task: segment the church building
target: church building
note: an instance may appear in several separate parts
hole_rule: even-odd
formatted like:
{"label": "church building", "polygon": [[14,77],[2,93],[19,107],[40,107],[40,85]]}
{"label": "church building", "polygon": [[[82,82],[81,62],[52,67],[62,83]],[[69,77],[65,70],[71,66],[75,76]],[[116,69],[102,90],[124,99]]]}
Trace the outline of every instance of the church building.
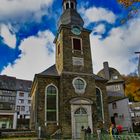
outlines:
{"label": "church building", "polygon": [[59,20],[57,34],[54,41],[56,48],[56,63],[52,66],[44,71],[40,73],[35,75],[30,94],[32,99],[31,116],[30,125],[31,129],[38,131],[39,128],[41,128],[41,137],[52,136],[59,129],[61,129],[63,139],[64,138],[80,138],[81,129],[82,125],[85,128],[90,127],[92,132],[94,132],[98,129],[108,128],[109,121],[108,108],[106,88],[106,84],[107,80],[98,76],[93,73],[92,61],[90,44],[90,40],[89,36],[91,32],[90,30],[84,28],[84,22],[80,15],[77,11],[77,4],[76,0],[63,0],[62,3],[63,8],[63,12]]}

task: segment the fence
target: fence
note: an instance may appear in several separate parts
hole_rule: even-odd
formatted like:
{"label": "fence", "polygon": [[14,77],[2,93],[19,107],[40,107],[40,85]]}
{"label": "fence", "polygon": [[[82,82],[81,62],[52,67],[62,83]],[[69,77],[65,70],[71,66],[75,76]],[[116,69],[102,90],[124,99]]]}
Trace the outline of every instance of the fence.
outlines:
{"label": "fence", "polygon": [[91,134],[90,136],[86,136],[86,138],[84,139],[89,140],[140,140],[140,133],[127,133],[129,134],[124,134],[111,136],[108,134],[103,134],[95,135]]}

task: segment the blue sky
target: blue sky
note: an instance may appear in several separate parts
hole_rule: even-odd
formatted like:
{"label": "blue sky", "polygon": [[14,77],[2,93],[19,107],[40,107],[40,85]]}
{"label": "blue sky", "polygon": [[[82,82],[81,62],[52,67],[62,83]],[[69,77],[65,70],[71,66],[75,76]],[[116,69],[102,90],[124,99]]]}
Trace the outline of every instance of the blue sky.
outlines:
{"label": "blue sky", "polygon": [[[53,41],[57,31],[57,22],[62,12],[61,5],[61,0],[5,0],[1,0],[0,11],[0,73],[13,76],[24,79],[33,79],[35,73],[39,73],[55,63],[55,46],[53,43]],[[120,71],[121,74],[128,74],[137,72],[138,56],[133,53],[136,51],[140,51],[140,46],[139,48],[140,40],[139,38],[140,34],[140,14],[139,10],[136,10],[140,5],[139,3],[135,3],[133,6],[126,9],[122,5],[118,4],[116,0],[86,0],[77,0],[78,4],[78,11],[81,15],[85,22],[84,26],[92,31],[90,36],[92,56],[94,73],[96,73],[103,68],[102,67],[104,61],[108,61],[110,66],[115,68]]]}

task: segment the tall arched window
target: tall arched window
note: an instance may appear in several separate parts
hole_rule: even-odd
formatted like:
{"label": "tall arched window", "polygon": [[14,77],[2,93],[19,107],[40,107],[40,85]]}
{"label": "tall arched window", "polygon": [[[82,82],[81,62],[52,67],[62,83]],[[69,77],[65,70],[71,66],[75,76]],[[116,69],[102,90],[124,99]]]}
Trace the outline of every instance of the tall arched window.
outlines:
{"label": "tall arched window", "polygon": [[98,119],[104,121],[104,117],[103,108],[103,102],[101,90],[98,88],[96,88],[96,99],[97,109],[97,113]]}
{"label": "tall arched window", "polygon": [[75,3],[71,2],[71,9],[74,9],[74,4]]}
{"label": "tall arched window", "polygon": [[66,9],[69,9],[69,3],[66,3]]}
{"label": "tall arched window", "polygon": [[47,85],[46,91],[46,95],[45,99],[46,97],[45,106],[45,111],[46,109],[45,114],[45,121],[48,123],[54,122],[58,122],[58,91],[56,87],[52,84],[48,86]]}

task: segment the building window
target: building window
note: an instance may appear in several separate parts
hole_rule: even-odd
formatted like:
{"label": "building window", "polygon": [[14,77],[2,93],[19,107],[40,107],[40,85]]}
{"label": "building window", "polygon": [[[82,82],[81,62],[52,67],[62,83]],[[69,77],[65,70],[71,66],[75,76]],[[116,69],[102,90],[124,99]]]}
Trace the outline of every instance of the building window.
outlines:
{"label": "building window", "polygon": [[118,118],[118,113],[114,113],[114,117],[117,118]]}
{"label": "building window", "polygon": [[19,98],[18,103],[24,103],[24,99],[20,99]]}
{"label": "building window", "polygon": [[24,97],[24,93],[23,92],[19,92],[19,96],[22,97]]}
{"label": "building window", "polygon": [[0,107],[0,109],[3,109],[3,104],[1,102]]}
{"label": "building window", "polygon": [[21,111],[25,111],[25,106],[21,106]]}
{"label": "building window", "polygon": [[113,75],[112,79],[115,80],[119,79],[118,78],[118,75]]}
{"label": "building window", "polygon": [[15,107],[15,105],[14,104],[10,104],[10,109],[12,109],[12,111]]}
{"label": "building window", "polygon": [[103,102],[101,90],[98,88],[96,88],[96,99],[97,111],[97,115],[99,120],[104,120],[103,107]]}
{"label": "building window", "polygon": [[20,111],[20,106],[17,106],[17,111]]}
{"label": "building window", "polygon": [[81,51],[82,50],[81,39],[75,38],[72,39],[73,43],[72,42],[73,46],[73,50],[76,51]]}
{"label": "building window", "polygon": [[5,129],[7,126],[7,124],[5,123],[2,124],[2,129]]}
{"label": "building window", "polygon": [[45,118],[47,123],[56,122],[58,121],[58,97],[57,88],[53,85],[49,85],[46,90],[46,100],[45,104],[46,104],[45,106],[46,112],[45,116],[46,114]]}
{"label": "building window", "polygon": [[121,85],[117,84],[115,85],[114,86],[114,91],[118,91],[121,90],[120,86]]}
{"label": "building window", "polygon": [[113,104],[112,102],[112,109],[117,109],[117,105],[115,101]]}
{"label": "building window", "polygon": [[83,79],[79,77],[76,78],[72,80],[74,81],[72,83],[76,93],[83,94],[85,91],[86,85],[86,81]]}
{"label": "building window", "polygon": [[69,9],[69,3],[66,3],[66,9]]}
{"label": "building window", "polygon": [[28,104],[31,104],[31,100],[28,100]]}
{"label": "building window", "polygon": [[58,56],[60,53],[60,43],[58,46]]}
{"label": "building window", "polygon": [[72,1],[71,4],[71,9],[74,9],[74,5]]}

